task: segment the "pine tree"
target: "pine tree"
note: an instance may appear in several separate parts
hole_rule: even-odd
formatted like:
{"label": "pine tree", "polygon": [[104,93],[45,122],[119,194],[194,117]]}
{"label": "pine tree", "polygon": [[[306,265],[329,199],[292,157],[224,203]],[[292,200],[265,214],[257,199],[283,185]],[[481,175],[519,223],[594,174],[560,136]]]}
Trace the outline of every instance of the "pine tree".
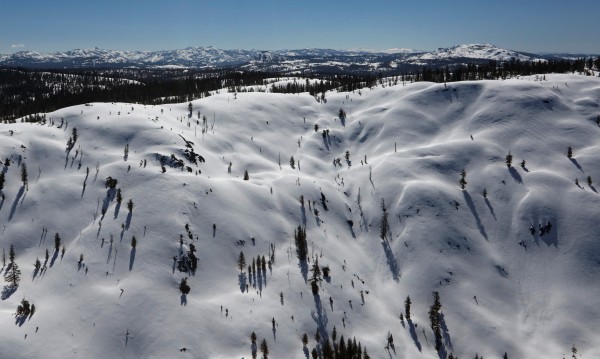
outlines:
{"label": "pine tree", "polygon": [[122,198],[121,189],[119,189],[121,188],[117,189],[116,200],[118,204],[121,204],[122,200]]}
{"label": "pine tree", "polygon": [[306,347],[308,343],[308,337],[306,333],[304,333],[302,337],[302,342],[304,347]]}
{"label": "pine tree", "polygon": [[135,236],[133,236],[131,242],[131,247],[135,249],[137,245],[137,241]]}
{"label": "pine tree", "polygon": [[339,112],[338,113],[338,117],[343,120],[344,119],[346,118],[346,112],[342,109],[344,108],[340,108]]}
{"label": "pine tree", "polygon": [[134,207],[134,205],[132,200],[131,198],[128,202],[127,207],[129,212],[133,212],[132,211]]}
{"label": "pine tree", "polygon": [[573,153],[572,148],[570,145],[567,150],[567,157],[570,159],[572,159]]}
{"label": "pine tree", "polygon": [[405,316],[407,320],[407,321],[411,321],[411,301],[410,296],[407,296],[406,300],[405,301]]}
{"label": "pine tree", "polygon": [[526,160],[525,162],[524,158],[520,164],[520,165],[524,170],[526,166]]}
{"label": "pine tree", "polygon": [[506,157],[505,162],[508,168],[511,168],[512,162],[513,157],[511,153],[509,152]]}
{"label": "pine tree", "polygon": [[306,230],[304,229],[300,226],[298,226],[298,227],[294,234],[296,247],[297,256],[300,261],[306,261],[307,258],[308,248],[306,236]]}
{"label": "pine tree", "polygon": [[238,264],[238,268],[240,269],[240,272],[242,272],[246,265],[246,260],[244,255],[242,251],[240,251],[240,252],[237,264]]}
{"label": "pine tree", "polygon": [[487,192],[486,188],[484,188],[482,194],[484,198],[487,198]]}
{"label": "pine tree", "polygon": [[441,349],[442,345],[441,327],[440,318],[440,314],[439,312],[441,308],[441,304],[439,295],[438,291],[433,292],[434,302],[430,308],[429,313],[430,324],[435,336],[435,348],[438,352]]}
{"label": "pine tree", "polygon": [[503,359],[508,359],[508,356],[506,351],[503,356]]}
{"label": "pine tree", "polygon": [[292,169],[295,169],[295,160],[293,156],[291,156],[290,161],[290,165]]}
{"label": "pine tree", "polygon": [[60,248],[61,240],[61,239],[58,233],[56,233],[55,236],[55,251],[58,252]]}
{"label": "pine tree", "polygon": [[5,181],[5,176],[3,172],[0,172],[0,191],[4,190],[3,189],[3,188]]}
{"label": "pine tree", "polygon": [[254,345],[256,343],[257,337],[254,331],[253,331],[250,336],[251,341]]}
{"label": "pine tree", "polygon": [[591,188],[592,184],[592,180],[591,176],[589,176],[586,178],[587,182],[588,186],[590,186]]}
{"label": "pine tree", "polygon": [[22,181],[24,186],[27,186],[28,182],[28,177],[26,165],[25,163],[22,163],[21,170],[21,181]]}
{"label": "pine tree", "polygon": [[461,187],[461,189],[465,189],[467,183],[466,178],[466,173],[464,169],[461,172],[461,180],[460,178],[459,183]]}
{"label": "pine tree", "polygon": [[72,140],[73,144],[77,141],[78,137],[77,129],[74,127],[72,131]]}
{"label": "pine tree", "polygon": [[6,282],[12,283],[12,285],[16,287],[19,283],[21,275],[21,271],[20,271],[16,262],[15,261],[15,253],[13,245],[10,246],[9,255],[9,260],[10,270],[6,271],[4,276]]}
{"label": "pine tree", "polygon": [[263,357],[264,359],[268,359],[269,350],[268,347],[266,340],[267,339],[263,339],[260,345],[260,350],[263,355]]}
{"label": "pine tree", "polygon": [[245,170],[243,180],[249,180],[249,175],[247,170]]}
{"label": "pine tree", "polygon": [[383,213],[382,218],[380,224],[380,237],[383,241],[387,238],[387,234],[389,230],[388,214],[386,210],[386,209],[383,197],[381,200],[381,206]]}

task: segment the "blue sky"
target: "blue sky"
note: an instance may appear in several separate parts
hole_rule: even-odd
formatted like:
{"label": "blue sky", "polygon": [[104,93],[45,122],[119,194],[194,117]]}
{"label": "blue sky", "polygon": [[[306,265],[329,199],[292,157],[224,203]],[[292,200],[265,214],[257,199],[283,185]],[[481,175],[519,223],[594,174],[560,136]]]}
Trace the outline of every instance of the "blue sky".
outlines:
{"label": "blue sky", "polygon": [[49,52],[53,51],[95,47],[124,50],[158,50],[210,45],[221,48],[274,49],[315,47],[340,49],[357,48],[383,49],[401,47],[429,50],[463,43],[489,43],[509,49],[536,52],[579,52],[600,54],[600,42],[598,36],[600,0],[507,0],[499,1],[477,0],[419,0],[409,1],[395,0],[347,1],[329,0],[211,0],[144,0],[39,0],[3,1],[0,5],[0,53],[10,53],[22,50]]}

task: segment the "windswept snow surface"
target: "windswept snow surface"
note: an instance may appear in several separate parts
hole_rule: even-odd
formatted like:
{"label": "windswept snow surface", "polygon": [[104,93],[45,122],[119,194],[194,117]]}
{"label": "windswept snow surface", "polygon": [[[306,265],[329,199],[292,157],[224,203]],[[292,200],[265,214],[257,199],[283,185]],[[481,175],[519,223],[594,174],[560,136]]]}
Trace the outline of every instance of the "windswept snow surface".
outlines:
{"label": "windswept snow surface", "polygon": [[[330,336],[335,325],[339,337],[356,338],[373,358],[438,358],[427,313],[435,290],[441,294],[445,351],[463,358],[500,358],[506,351],[510,358],[562,358],[574,344],[583,358],[600,357],[600,313],[596,305],[600,294],[600,209],[596,181],[600,179],[600,128],[594,123],[599,112],[600,79],[573,75],[546,75],[546,82],[534,78],[442,84],[420,83],[365,89],[351,93],[328,93],[324,104],[307,94],[223,93],[192,102],[192,116],[188,118],[188,104],[153,106],[118,103],[99,103],[62,109],[46,115],[55,125],[20,123],[0,126],[0,158],[11,158],[0,206],[0,245],[7,251],[12,244],[23,275],[18,290],[0,302],[0,358],[251,358],[250,332],[269,343],[270,358],[305,358],[300,336],[307,332],[311,351],[316,330]],[[320,296],[314,297],[301,272],[294,245],[294,228],[306,226],[310,257],[331,268],[331,279],[322,282]],[[249,265],[257,255],[268,257],[271,243],[275,248],[275,264],[243,291],[236,262],[242,250]],[[193,242],[199,262],[195,275],[175,269],[173,256],[185,255]],[[35,315],[17,324],[14,311],[23,297],[36,305]],[[117,179],[124,199],[121,206],[103,184],[108,175]],[[184,155],[182,135],[206,161],[191,165]],[[162,174],[159,155],[181,158],[193,172],[166,164]],[[412,326],[399,320],[407,295],[412,298]],[[387,241],[380,240],[383,198],[389,218]],[[44,265],[46,248],[50,255],[45,272],[34,274],[33,264],[38,257]],[[59,233],[66,250],[64,257],[54,251],[54,233]],[[192,292],[182,298],[177,285],[186,276]],[[69,154],[64,148],[75,127],[79,137]],[[395,353],[384,350],[388,331],[394,336]],[[28,190],[22,187],[20,164],[27,164]],[[464,191],[457,185],[463,168],[468,182]],[[550,233],[540,236],[538,225],[553,224]],[[513,169],[506,168],[505,156],[513,154]],[[341,107],[348,113],[345,121],[336,117]],[[205,134],[197,113],[207,117]],[[132,214],[126,209],[129,198],[135,203]],[[568,145],[573,147],[573,159],[566,158]],[[135,251],[130,246],[133,235],[138,239]],[[327,211],[321,203],[321,191],[326,197]],[[193,241],[183,227],[188,223]],[[298,200],[304,195],[304,211]],[[341,167],[332,165],[340,157]],[[242,180],[246,169],[250,180]]]}

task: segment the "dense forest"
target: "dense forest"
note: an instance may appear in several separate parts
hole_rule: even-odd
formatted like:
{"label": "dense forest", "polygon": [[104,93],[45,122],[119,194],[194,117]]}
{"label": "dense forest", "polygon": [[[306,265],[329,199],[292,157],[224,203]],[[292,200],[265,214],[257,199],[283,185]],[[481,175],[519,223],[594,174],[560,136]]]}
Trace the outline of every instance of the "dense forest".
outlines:
{"label": "dense forest", "polygon": [[[37,70],[21,68],[0,68],[0,122],[10,122],[25,116],[53,111],[57,109],[89,102],[123,102],[149,104],[178,103],[209,96],[210,92],[226,88],[232,92],[254,91],[253,85],[258,90],[283,93],[296,93],[307,92],[316,97],[320,94],[323,99],[325,91],[352,91],[382,83],[393,84],[419,81],[448,82],[471,80],[502,79],[518,76],[552,73],[584,73],[592,76],[592,69],[600,69],[600,57],[529,62],[513,61],[508,62],[490,61],[485,64],[469,64],[451,67],[423,68],[416,71],[399,71],[395,73],[375,71],[361,74],[328,73],[318,74],[297,74],[293,76],[306,81],[295,81],[279,84],[273,83],[280,77],[290,77],[284,74],[226,69],[218,70],[163,69],[47,70]],[[36,122],[39,116],[32,116],[29,120]],[[389,81],[383,81],[384,75]]]}

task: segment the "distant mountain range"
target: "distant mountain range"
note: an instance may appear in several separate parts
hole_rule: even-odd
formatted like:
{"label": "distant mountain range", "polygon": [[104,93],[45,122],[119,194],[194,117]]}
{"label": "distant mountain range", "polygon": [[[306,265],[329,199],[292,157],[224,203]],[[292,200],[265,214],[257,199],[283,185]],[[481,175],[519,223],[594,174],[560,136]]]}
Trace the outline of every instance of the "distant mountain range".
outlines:
{"label": "distant mountain range", "polygon": [[22,51],[7,55],[0,55],[0,66],[17,66],[31,68],[190,68],[198,69],[225,68],[283,72],[342,71],[355,72],[376,70],[384,72],[402,70],[425,66],[451,66],[463,63],[479,63],[491,60],[504,61],[516,60],[525,61],[543,61],[554,58],[566,58],[569,54],[547,54],[541,55],[504,49],[488,44],[466,44],[429,51],[399,48],[380,51],[361,49],[342,50],[322,49],[274,50],[270,51],[234,49],[227,50],[210,47],[191,47],[183,49],[158,51],[130,51],[108,50],[96,48],[86,49],[78,49],[64,52],[42,53],[31,51]]}

